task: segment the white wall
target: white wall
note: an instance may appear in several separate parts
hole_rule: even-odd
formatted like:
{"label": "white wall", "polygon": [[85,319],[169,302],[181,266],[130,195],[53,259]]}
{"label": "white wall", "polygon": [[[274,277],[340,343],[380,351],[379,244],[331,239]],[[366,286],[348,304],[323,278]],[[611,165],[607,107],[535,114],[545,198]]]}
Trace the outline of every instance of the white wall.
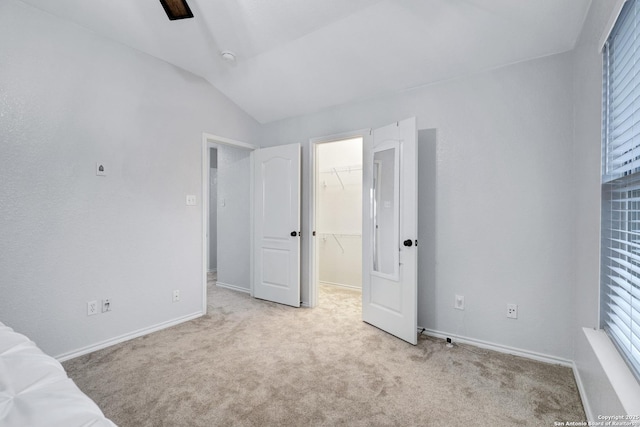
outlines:
{"label": "white wall", "polygon": [[[431,205],[423,205],[429,200],[420,196],[420,222],[433,223],[434,236],[421,237],[420,266],[435,258],[435,277],[427,277],[421,267],[419,279],[419,325],[434,330],[548,355],[566,360],[573,357],[570,329],[557,326],[573,323],[573,268],[572,263],[574,206],[570,197],[574,189],[572,174],[572,54],[561,54],[485,72],[474,76],[419,88],[394,95],[346,105],[310,115],[264,125],[264,145],[303,142],[303,156],[309,155],[307,139],[370,127],[379,127],[410,116],[418,116],[418,129],[432,129],[420,141],[429,141],[435,131],[437,143],[433,164],[421,165],[420,185],[436,198]],[[303,300],[308,301],[306,247],[303,243]],[[519,320],[506,319],[506,303],[519,304]],[[453,309],[454,294],[465,295],[466,310]],[[306,200],[303,204],[303,237],[309,235]],[[303,188],[308,188],[308,174],[303,170]],[[423,171],[423,167],[434,168],[433,176]]]}
{"label": "white wall", "polygon": [[[597,415],[612,415],[630,413],[630,408],[624,408],[605,371],[611,361],[607,360],[603,366],[581,328],[599,328],[600,233],[601,167],[602,57],[599,44],[610,20],[620,8],[616,1],[602,2],[593,1],[573,56],[575,121],[574,126],[574,159],[573,163],[575,186],[574,230],[575,234],[573,269],[575,273],[574,303],[573,308],[575,321],[572,325],[571,334],[575,339],[573,359],[578,370],[583,389],[583,398],[587,412],[597,422]],[[638,384],[634,378],[628,378],[632,383]],[[640,406],[636,393],[636,407]],[[629,371],[626,376],[631,376]]]}
{"label": "white wall", "polygon": [[217,173],[217,149],[211,147],[210,152],[210,159],[209,163],[210,167],[209,182],[209,221],[208,225],[209,237],[209,256],[208,271],[217,271],[217,205],[217,189],[218,185],[217,182],[218,178]]}
{"label": "white wall", "polygon": [[[185,207],[185,194],[202,195],[201,158],[202,131],[250,142],[257,141],[259,125],[201,78],[13,0],[0,0],[0,217],[0,320],[32,338],[47,352],[55,356],[200,312],[202,308],[202,205]],[[113,312],[87,317],[86,301],[111,298]],[[108,177],[95,177],[95,162],[106,162]],[[181,290],[181,302],[172,304],[173,289]]]}
{"label": "white wall", "polygon": [[362,138],[318,144],[317,148],[318,166],[318,187],[316,191],[316,225],[319,261],[318,272],[320,282],[361,289],[362,282]]}
{"label": "white wall", "polygon": [[246,290],[250,290],[250,162],[250,150],[220,144],[218,148],[218,239],[217,243],[218,263],[218,269],[217,282],[222,285]]}

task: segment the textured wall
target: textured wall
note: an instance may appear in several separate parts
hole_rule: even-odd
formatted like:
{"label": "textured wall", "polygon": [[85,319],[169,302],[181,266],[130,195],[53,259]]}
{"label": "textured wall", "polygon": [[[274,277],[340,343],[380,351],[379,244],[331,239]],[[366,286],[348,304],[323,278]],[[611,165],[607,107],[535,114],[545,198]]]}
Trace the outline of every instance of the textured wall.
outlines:
{"label": "textured wall", "polygon": [[208,224],[209,240],[209,253],[208,270],[213,271],[217,269],[217,188],[218,184],[217,167],[217,149],[213,148],[209,149],[210,157],[209,166],[210,164],[209,185],[209,220]]}
{"label": "textured wall", "polygon": [[[421,242],[419,265],[426,265],[435,255],[435,276],[424,278],[424,269],[419,279],[418,323],[435,330],[568,359],[572,357],[570,328],[557,327],[573,323],[572,262],[574,207],[570,196],[574,189],[571,170],[573,130],[572,71],[571,54],[561,54],[493,70],[469,77],[406,91],[399,94],[333,108],[319,113],[265,125],[264,145],[307,141],[311,138],[370,127],[379,127],[410,116],[417,116],[419,129],[436,129],[437,148],[432,163],[420,167],[435,168],[434,176],[420,172],[421,179],[435,179],[434,201],[430,206],[421,196],[419,221],[435,221],[428,251]],[[519,320],[506,319],[506,303],[519,303]],[[303,246],[303,300],[308,298],[306,246]],[[466,310],[453,309],[454,294],[465,295]],[[303,231],[308,237],[307,204],[303,203]],[[303,145],[303,156],[308,156],[308,144]],[[303,188],[309,188],[306,174],[303,179]],[[423,188],[434,184],[419,182]]]}
{"label": "textured wall", "polygon": [[218,148],[218,204],[217,215],[218,226],[217,251],[218,272],[217,281],[225,284],[244,289],[250,289],[250,161],[250,151],[221,144]]}
{"label": "textured wall", "polygon": [[[36,341],[47,353],[58,355],[201,311],[202,302],[202,206],[185,207],[185,194],[202,195],[201,158],[202,131],[250,142],[256,141],[258,125],[205,81],[189,73],[12,0],[0,0],[0,230],[0,319]],[[111,298],[113,312],[87,317],[86,301]],[[96,177],[95,162],[106,162],[108,176]],[[173,289],[181,289],[181,302],[172,304]]]}
{"label": "textured wall", "polygon": [[209,262],[208,266],[210,271],[217,270],[217,179],[217,168],[211,168],[210,174],[209,195]]}
{"label": "textured wall", "polygon": [[573,301],[574,319],[571,332],[574,339],[574,360],[579,371],[586,395],[585,407],[590,408],[593,416],[625,413],[623,408],[590,344],[581,328],[599,328],[600,230],[601,186],[601,162],[602,62],[599,43],[607,27],[607,23],[618,6],[615,1],[605,2],[593,2],[582,33],[574,52],[574,97],[575,113],[574,136],[574,159],[573,166],[576,189],[574,193],[576,214],[574,222],[575,236],[574,258],[575,284]]}

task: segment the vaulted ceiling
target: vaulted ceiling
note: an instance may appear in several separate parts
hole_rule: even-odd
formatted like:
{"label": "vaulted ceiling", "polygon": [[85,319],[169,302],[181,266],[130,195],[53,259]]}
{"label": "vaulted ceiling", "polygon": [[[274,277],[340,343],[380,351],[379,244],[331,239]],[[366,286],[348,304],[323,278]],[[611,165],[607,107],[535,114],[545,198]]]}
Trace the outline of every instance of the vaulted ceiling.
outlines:
{"label": "vaulted ceiling", "polygon": [[[466,75],[499,66],[571,50],[577,40],[591,0],[187,0],[195,18],[170,22],[158,0],[21,0],[26,3],[77,23],[99,34],[159,58],[203,77],[261,123],[314,112],[328,107]],[[219,53],[225,50],[236,53],[235,63],[224,62]]]}

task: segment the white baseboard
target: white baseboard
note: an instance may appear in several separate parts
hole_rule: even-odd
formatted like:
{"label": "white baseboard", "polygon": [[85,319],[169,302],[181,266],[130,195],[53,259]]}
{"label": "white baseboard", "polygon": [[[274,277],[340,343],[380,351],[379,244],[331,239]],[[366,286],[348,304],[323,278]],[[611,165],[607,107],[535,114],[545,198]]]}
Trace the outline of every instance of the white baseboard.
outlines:
{"label": "white baseboard", "polygon": [[251,290],[246,288],[235,285],[229,284],[223,282],[217,281],[215,286],[232,290],[246,293],[250,294]]}
{"label": "white baseboard", "polygon": [[418,327],[418,333],[424,329],[424,333],[427,335],[443,339],[450,338],[455,342],[473,345],[482,348],[499,352],[523,357],[547,363],[556,364],[573,368],[573,361],[566,359],[540,353],[489,342],[472,338],[464,337],[449,333]]}
{"label": "white baseboard", "polygon": [[198,312],[147,327],[116,337],[69,352],[54,357],[60,362],[62,362],[90,353],[118,344],[138,337],[162,330],[197,318],[202,316],[203,312]]}
{"label": "white baseboard", "polygon": [[594,422],[598,421],[594,416],[590,406],[585,387],[583,382],[580,376],[579,371],[575,362],[572,362],[572,367],[575,379],[583,407],[588,421]]}
{"label": "white baseboard", "polygon": [[339,283],[324,281],[319,281],[319,284],[344,288],[349,289],[357,290],[361,290],[363,289],[359,286],[352,285]]}

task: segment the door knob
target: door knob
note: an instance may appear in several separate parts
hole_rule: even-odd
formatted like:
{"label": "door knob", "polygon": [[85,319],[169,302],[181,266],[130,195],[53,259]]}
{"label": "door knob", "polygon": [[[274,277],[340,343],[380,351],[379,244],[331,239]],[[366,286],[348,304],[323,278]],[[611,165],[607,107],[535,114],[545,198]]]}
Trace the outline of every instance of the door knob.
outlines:
{"label": "door knob", "polygon": [[289,234],[293,237],[296,237],[298,233],[295,231],[293,231]]}
{"label": "door knob", "polygon": [[409,247],[411,247],[413,245],[413,241],[410,239],[408,239],[403,242],[404,246]]}

